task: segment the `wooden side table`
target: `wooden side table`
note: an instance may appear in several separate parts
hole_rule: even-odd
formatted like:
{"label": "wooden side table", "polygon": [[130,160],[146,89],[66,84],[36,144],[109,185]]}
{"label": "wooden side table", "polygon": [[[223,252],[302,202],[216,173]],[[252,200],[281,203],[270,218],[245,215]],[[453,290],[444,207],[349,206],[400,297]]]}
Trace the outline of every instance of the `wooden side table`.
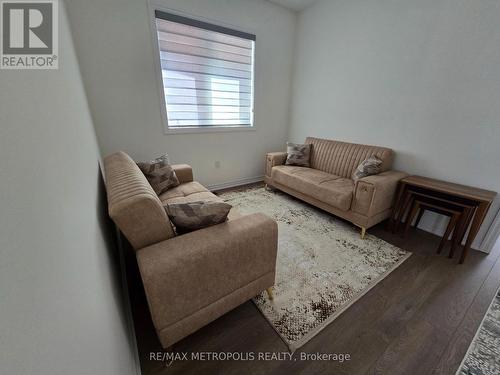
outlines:
{"label": "wooden side table", "polygon": [[459,262],[463,263],[472,243],[475,238],[494,199],[497,193],[492,191],[471,187],[420,176],[411,176],[401,179],[396,196],[396,201],[390,223],[390,227],[394,230],[404,218],[412,199],[412,193],[416,192],[420,195],[457,204],[474,208],[474,211],[468,219],[465,227],[460,229],[465,233],[467,229],[469,220],[471,221],[470,228]]}

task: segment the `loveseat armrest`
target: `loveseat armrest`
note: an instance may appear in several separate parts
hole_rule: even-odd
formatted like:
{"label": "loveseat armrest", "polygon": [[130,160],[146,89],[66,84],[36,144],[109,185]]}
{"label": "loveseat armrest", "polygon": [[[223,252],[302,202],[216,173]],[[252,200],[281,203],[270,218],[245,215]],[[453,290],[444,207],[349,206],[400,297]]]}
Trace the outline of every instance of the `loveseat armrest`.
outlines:
{"label": "loveseat armrest", "polygon": [[265,171],[266,176],[271,177],[271,171],[273,167],[279,165],[283,165],[285,162],[287,157],[287,153],[285,152],[271,152],[266,154],[266,158]]}
{"label": "loveseat armrest", "polygon": [[172,238],[140,250],[136,253],[139,267],[154,324],[158,331],[194,313],[265,275],[274,278],[277,250],[277,222],[262,214],[258,213],[239,218]]}
{"label": "loveseat armrest", "polygon": [[358,180],[355,184],[354,195],[352,209],[355,212],[370,217],[389,209],[393,206],[394,198],[399,181],[408,175],[407,173],[399,171],[390,170],[376,175],[364,177]]}
{"label": "loveseat armrest", "polygon": [[185,183],[194,181],[193,180],[193,175],[192,168],[190,165],[184,164],[174,164],[176,165],[171,165],[177,176],[180,183]]}

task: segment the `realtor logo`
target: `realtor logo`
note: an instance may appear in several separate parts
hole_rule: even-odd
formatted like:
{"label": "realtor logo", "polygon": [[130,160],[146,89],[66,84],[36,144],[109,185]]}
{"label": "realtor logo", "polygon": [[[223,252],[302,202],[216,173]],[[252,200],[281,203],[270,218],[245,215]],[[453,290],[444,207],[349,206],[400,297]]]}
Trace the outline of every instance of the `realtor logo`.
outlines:
{"label": "realtor logo", "polygon": [[57,6],[57,0],[0,0],[1,42],[0,69],[58,69],[58,30],[57,23],[58,19]]}

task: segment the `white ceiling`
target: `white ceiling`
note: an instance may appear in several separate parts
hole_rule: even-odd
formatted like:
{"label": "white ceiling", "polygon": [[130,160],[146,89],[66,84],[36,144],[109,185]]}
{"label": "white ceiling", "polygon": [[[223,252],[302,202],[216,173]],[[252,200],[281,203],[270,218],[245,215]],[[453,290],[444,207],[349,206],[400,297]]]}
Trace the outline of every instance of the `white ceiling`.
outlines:
{"label": "white ceiling", "polygon": [[317,0],[267,0],[269,1],[280,5],[296,11],[300,11],[304,9]]}

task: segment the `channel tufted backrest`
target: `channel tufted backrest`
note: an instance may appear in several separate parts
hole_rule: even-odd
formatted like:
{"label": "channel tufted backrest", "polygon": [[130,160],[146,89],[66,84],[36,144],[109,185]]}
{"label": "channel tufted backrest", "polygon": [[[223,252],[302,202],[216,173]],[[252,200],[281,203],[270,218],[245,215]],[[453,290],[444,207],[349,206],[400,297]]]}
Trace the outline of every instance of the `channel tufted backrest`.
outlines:
{"label": "channel tufted backrest", "polygon": [[135,250],[163,241],[174,236],[172,227],[160,200],[141,171],[133,160],[125,152],[118,152],[104,158],[104,164],[109,215],[131,244]]}
{"label": "channel tufted backrest", "polygon": [[346,178],[350,178],[357,167],[362,161],[371,156],[375,155],[383,161],[382,167],[382,171],[386,171],[392,168],[393,152],[390,148],[349,143],[332,140],[309,137],[306,140],[306,144],[311,144],[311,168],[317,169],[325,172]]}

